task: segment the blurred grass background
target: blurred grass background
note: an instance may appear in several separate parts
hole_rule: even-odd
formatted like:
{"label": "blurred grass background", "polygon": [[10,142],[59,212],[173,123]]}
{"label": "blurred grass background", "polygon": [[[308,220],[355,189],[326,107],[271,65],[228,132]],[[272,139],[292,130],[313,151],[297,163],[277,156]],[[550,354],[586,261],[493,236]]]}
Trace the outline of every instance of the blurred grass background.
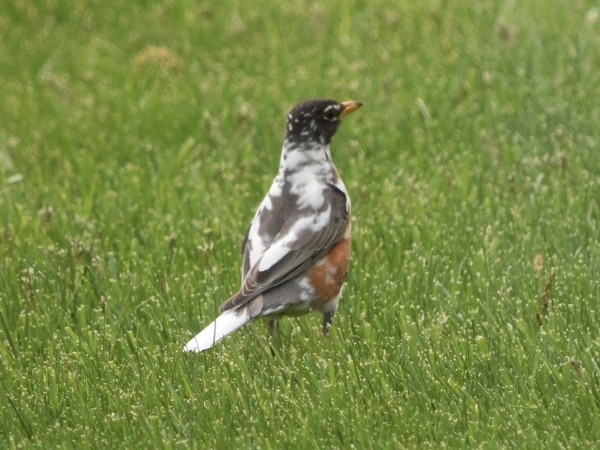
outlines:
{"label": "blurred grass background", "polygon": [[[275,2],[115,1],[16,1],[0,5],[0,437],[5,448],[353,448],[593,448],[600,440],[600,293],[600,9],[594,1],[387,2],[383,1]],[[244,329],[207,354],[183,355],[180,347],[214,317],[221,302],[239,287],[240,242],[256,207],[276,173],[287,110],[313,96],[361,100],[366,106],[346,121],[333,142],[333,156],[353,198],[354,239],[352,272],[329,340],[320,337],[318,316],[281,321],[282,343],[271,356],[268,334],[261,324]]]}

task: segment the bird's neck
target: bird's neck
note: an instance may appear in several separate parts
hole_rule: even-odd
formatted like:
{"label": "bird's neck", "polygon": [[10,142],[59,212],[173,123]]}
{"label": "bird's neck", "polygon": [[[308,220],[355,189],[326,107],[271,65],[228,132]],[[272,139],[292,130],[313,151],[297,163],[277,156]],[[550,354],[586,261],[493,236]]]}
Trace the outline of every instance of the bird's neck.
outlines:
{"label": "bird's neck", "polygon": [[290,142],[286,140],[283,146],[279,170],[279,175],[285,177],[301,171],[307,173],[312,173],[317,177],[321,177],[325,178],[336,177],[337,171],[332,161],[331,156],[330,146],[315,142],[306,142],[298,143]]}
{"label": "bird's neck", "polygon": [[279,197],[286,192],[294,197],[296,208],[310,208],[316,210],[323,207],[324,198],[323,192],[327,185],[334,185],[345,193],[345,188],[331,159],[329,145],[319,144],[306,145],[306,144],[292,145],[286,140],[283,148],[279,172],[272,185],[269,194],[271,198]]}

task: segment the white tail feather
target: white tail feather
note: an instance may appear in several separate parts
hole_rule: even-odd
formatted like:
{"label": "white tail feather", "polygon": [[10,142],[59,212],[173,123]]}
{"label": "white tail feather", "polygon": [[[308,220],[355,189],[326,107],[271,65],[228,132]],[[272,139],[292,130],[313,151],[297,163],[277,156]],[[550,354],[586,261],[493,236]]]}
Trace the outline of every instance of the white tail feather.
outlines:
{"label": "white tail feather", "polygon": [[239,310],[227,310],[186,344],[183,351],[188,352],[201,352],[210,348],[251,320],[251,318],[246,308]]}

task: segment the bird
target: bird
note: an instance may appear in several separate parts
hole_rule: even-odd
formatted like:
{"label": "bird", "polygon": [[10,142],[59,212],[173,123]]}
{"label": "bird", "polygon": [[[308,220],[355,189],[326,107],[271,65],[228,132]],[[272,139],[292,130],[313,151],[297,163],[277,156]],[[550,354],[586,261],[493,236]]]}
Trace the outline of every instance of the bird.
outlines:
{"label": "bird", "polygon": [[313,99],[301,103],[292,108],[288,115],[278,172],[267,194],[261,202],[245,235],[242,245],[242,280],[240,290],[221,305],[219,316],[185,345],[184,352],[201,352],[210,348],[249,322],[259,318],[266,318],[272,326],[279,317],[301,315],[314,311],[322,314],[322,334],[327,335],[335,314],[349,270],[351,247],[351,202],[346,188],[332,160],[330,144],[343,119],[364,105],[357,101],[337,101],[329,99]]}

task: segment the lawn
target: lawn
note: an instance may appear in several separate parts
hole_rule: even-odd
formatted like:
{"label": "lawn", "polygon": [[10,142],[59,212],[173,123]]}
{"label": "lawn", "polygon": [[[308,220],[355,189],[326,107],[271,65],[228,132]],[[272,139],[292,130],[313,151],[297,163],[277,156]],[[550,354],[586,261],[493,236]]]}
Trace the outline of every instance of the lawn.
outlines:
{"label": "lawn", "polygon": [[[0,447],[5,448],[599,448],[600,440],[600,9],[595,1],[389,1],[273,2],[168,0],[127,2],[10,0],[0,4]],[[319,315],[280,321],[278,342],[273,342],[263,322],[253,323],[202,355],[182,354],[182,346],[217,314],[219,304],[239,288],[240,244],[251,217],[277,172],[286,114],[295,103],[314,97],[361,100],[366,105],[343,123],[331,149],[352,198],[354,242],[351,274],[329,339],[321,336]]]}

